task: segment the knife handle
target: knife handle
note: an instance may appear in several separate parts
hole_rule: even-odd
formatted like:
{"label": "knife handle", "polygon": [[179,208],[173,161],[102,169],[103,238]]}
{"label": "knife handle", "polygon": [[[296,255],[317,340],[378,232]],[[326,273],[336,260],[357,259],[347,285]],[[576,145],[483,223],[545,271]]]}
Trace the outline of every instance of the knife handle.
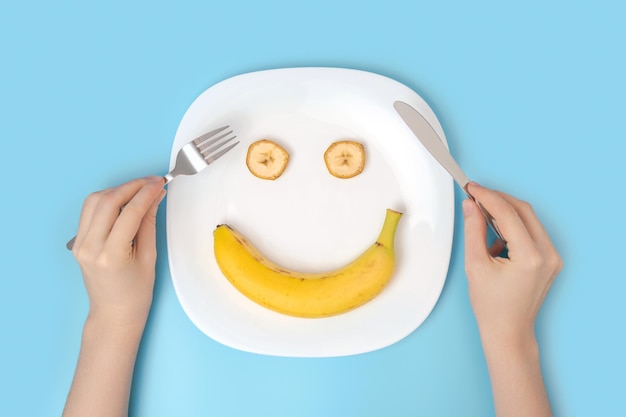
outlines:
{"label": "knife handle", "polygon": [[505,250],[507,247],[507,242],[500,230],[495,219],[488,211],[488,210],[483,207],[481,203],[477,201],[474,197],[467,193],[470,198],[476,203],[483,215],[487,223],[495,234],[496,234],[498,238],[503,244]]}
{"label": "knife handle", "polygon": [[491,214],[483,206],[479,201],[475,200],[476,204],[482,213],[489,226],[500,240],[505,247],[502,249],[507,249],[506,243],[507,243],[498,226],[498,224]]}

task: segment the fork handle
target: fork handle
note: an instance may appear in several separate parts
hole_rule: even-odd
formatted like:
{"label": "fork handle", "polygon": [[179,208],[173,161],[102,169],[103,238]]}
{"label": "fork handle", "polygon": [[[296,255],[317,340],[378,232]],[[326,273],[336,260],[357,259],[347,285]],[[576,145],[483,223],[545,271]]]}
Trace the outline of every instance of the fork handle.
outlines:
{"label": "fork handle", "polygon": [[66,244],[66,248],[71,251],[75,242],[76,238],[76,236],[75,236],[69,240]]}

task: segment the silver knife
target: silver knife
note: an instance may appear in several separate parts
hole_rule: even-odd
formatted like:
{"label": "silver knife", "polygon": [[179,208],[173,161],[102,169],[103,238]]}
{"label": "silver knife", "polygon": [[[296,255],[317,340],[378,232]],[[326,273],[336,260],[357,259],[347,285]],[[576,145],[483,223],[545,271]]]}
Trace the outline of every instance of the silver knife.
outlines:
{"label": "silver knife", "polygon": [[431,124],[415,109],[407,103],[400,101],[395,101],[393,105],[396,111],[418,139],[430,153],[449,174],[453,177],[456,182],[468,196],[470,198],[475,201],[482,212],[487,222],[498,237],[506,247],[506,241],[501,233],[493,216],[477,201],[468,193],[467,188],[470,181],[456,162]]}

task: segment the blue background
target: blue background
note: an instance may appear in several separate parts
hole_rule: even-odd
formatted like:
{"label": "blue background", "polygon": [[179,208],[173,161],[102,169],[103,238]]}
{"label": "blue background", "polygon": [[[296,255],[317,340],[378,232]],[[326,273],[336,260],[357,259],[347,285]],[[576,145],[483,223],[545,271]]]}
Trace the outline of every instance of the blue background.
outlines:
{"label": "blue background", "polygon": [[[455,156],[471,178],[531,201],[560,250],[565,265],[545,303],[537,322],[545,380],[556,416],[624,416],[626,288],[623,197],[625,85],[625,10],[620,1],[496,1],[367,2],[324,0],[313,2],[267,1],[249,5],[243,2],[160,1],[48,2],[40,1],[5,2],[0,8],[0,122],[2,183],[0,273],[0,416],[60,415],[73,374],[88,303],[78,267],[63,244],[75,233],[82,201],[89,192],[166,169],[177,125],[188,106],[206,88],[226,78],[249,71],[294,66],[335,66],[367,70],[397,79],[417,91],[437,112]],[[201,334],[186,317],[174,294],[167,264],[164,205],[159,213],[157,278],[153,309],[139,354],[131,403],[132,416],[485,416],[493,413],[489,381],[470,304],[463,266],[461,195],[457,188],[455,235],[447,284],[432,314],[416,332],[393,346],[369,354],[333,359],[298,359],[260,356],[228,349]]]}

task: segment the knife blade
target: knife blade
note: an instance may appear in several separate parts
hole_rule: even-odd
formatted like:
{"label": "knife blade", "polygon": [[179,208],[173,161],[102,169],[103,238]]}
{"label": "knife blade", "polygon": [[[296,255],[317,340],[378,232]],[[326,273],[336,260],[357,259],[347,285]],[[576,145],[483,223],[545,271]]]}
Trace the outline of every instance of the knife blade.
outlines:
{"label": "knife blade", "polygon": [[407,103],[400,101],[395,101],[393,105],[396,111],[414,134],[429,152],[438,162],[452,177],[469,198],[476,202],[487,222],[497,236],[506,247],[506,241],[501,233],[493,216],[468,192],[467,187],[470,181],[466,175],[454,159],[439,135],[421,113]]}

